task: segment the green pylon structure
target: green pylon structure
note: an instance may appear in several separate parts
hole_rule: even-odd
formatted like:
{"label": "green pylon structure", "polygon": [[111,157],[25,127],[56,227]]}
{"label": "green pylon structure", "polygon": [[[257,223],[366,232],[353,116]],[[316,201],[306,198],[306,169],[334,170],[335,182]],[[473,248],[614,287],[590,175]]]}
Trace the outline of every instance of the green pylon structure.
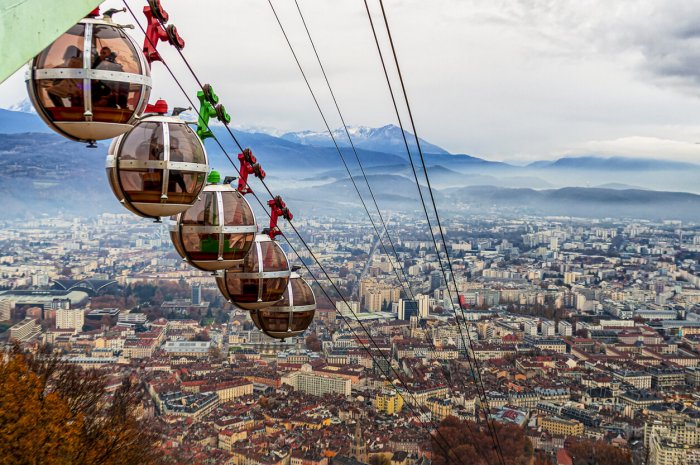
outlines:
{"label": "green pylon structure", "polygon": [[197,97],[200,103],[200,107],[198,115],[198,120],[196,132],[202,141],[210,137],[215,137],[209,127],[209,121],[211,117],[215,117],[224,124],[230,123],[231,119],[230,115],[226,112],[225,107],[219,103],[219,99],[210,84],[205,84],[202,90],[197,92]]}

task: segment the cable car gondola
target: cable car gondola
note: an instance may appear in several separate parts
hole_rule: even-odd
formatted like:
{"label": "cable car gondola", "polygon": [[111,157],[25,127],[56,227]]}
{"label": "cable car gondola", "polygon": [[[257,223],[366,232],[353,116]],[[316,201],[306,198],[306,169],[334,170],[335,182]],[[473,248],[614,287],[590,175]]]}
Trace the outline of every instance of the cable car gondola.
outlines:
{"label": "cable car gondola", "polygon": [[220,290],[226,299],[230,302],[245,310],[256,310],[274,305],[281,300],[289,282],[291,273],[286,255],[277,242],[272,239],[266,234],[258,234],[255,238],[255,245],[243,261],[219,274],[216,279]]}
{"label": "cable car gondola", "polygon": [[145,109],[151,90],[150,66],[140,48],[132,38],[124,32],[124,27],[111,21],[111,14],[117,10],[112,10],[98,20],[95,12],[73,26],[39,54],[31,61],[26,80],[29,96],[38,114],[54,131],[72,140],[90,142],[115,137],[128,131]]}
{"label": "cable car gondola", "polygon": [[115,195],[126,208],[139,216],[154,218],[175,215],[183,212],[193,205],[204,188],[208,169],[208,159],[203,143],[186,122],[177,116],[166,116],[167,104],[160,99],[152,108],[157,114],[146,116],[127,132],[114,140],[109,148],[107,159],[107,173],[110,185]]}
{"label": "cable car gondola", "polygon": [[292,272],[288,284],[281,301],[269,307],[250,312],[251,318],[256,326],[269,336],[278,339],[284,339],[298,336],[304,332],[314,319],[316,307],[316,301],[313,291],[307,282],[296,272]]}
{"label": "cable car gondola", "polygon": [[199,198],[190,209],[176,216],[174,227],[170,231],[172,241],[178,253],[192,266],[204,271],[214,271],[227,269],[240,264],[249,253],[256,237],[257,226],[252,210],[246,199],[228,183],[219,184],[220,176],[218,172],[212,171],[209,176],[209,184],[205,186]]}

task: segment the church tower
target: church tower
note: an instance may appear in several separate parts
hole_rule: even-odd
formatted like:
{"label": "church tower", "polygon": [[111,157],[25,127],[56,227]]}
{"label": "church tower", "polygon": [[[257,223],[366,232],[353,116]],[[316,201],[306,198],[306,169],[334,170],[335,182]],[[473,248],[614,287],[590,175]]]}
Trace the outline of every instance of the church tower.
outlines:
{"label": "church tower", "polygon": [[360,423],[359,417],[356,421],[354,439],[351,450],[351,456],[357,460],[361,462],[367,463],[368,459],[367,446],[363,436]]}

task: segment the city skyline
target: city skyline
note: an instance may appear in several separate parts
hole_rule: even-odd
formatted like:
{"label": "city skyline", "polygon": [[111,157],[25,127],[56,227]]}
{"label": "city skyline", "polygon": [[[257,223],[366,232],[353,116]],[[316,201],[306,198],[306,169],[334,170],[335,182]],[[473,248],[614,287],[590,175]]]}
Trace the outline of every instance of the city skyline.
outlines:
{"label": "city skyline", "polygon": [[[352,310],[344,310],[344,299],[320,300],[316,321],[305,337],[276,344],[252,327],[245,312],[228,307],[208,274],[190,268],[174,256],[164,235],[168,225],[146,225],[127,214],[105,214],[93,219],[41,219],[5,224],[0,241],[0,285],[11,290],[0,292],[0,301],[12,302],[5,311],[17,322],[8,332],[28,346],[46,338],[61,346],[72,364],[114,372],[143,362],[160,374],[147,377],[158,418],[190,418],[192,437],[261,396],[306,407],[305,424],[336,419],[333,404],[350,405],[369,395],[373,413],[383,419],[372,431],[377,438],[398,430],[411,445],[366,441],[366,452],[356,445],[355,423],[344,423],[339,455],[358,458],[406,453],[408,458],[422,455],[421,436],[411,436],[409,424],[419,410],[435,422],[452,415],[480,423],[487,411],[499,422],[518,425],[536,450],[555,454],[577,452],[563,446],[564,437],[601,437],[637,461],[647,453],[656,458],[649,464],[662,464],[680,454],[671,441],[694,441],[699,429],[678,430],[673,424],[693,425],[700,363],[697,341],[700,324],[700,283],[693,254],[700,252],[700,225],[666,221],[558,219],[525,216],[520,219],[458,217],[444,220],[458,291],[450,298],[429,239],[421,223],[399,214],[388,227],[395,237],[399,263],[366,238],[372,232],[369,222],[310,216],[297,223]],[[270,449],[254,437],[256,407],[206,449],[186,440],[188,453],[229,454],[266,464],[296,456],[284,449]],[[212,367],[208,378],[184,378],[178,391],[168,369],[214,363],[213,355],[227,358],[221,370]],[[82,329],[53,327],[53,312],[66,312],[60,305],[80,311],[86,325]],[[397,393],[385,380],[387,367],[376,366],[383,349],[404,378]],[[468,359],[478,360],[489,395],[487,410],[466,365]],[[369,342],[356,319],[369,328],[379,349],[373,356],[361,348]],[[460,305],[466,310],[468,338],[456,332],[455,317],[461,318]],[[324,465],[322,449],[336,447],[313,435],[309,439],[327,445],[306,452]],[[451,361],[450,381],[439,381],[445,375],[434,360]],[[41,252],[28,250],[18,238],[45,245]],[[687,396],[685,413],[666,410]],[[129,287],[134,296],[126,306],[120,295]],[[407,281],[398,281],[392,266],[400,266]],[[148,288],[165,292],[154,300]],[[638,421],[644,422],[643,432],[634,433]],[[171,426],[159,432],[166,438],[173,431]],[[433,373],[421,381],[415,373]],[[257,455],[276,450],[280,456]],[[247,430],[249,441],[237,440]],[[274,414],[282,422],[284,409]],[[99,252],[108,243],[109,255]],[[327,279],[319,283],[330,291]]]}

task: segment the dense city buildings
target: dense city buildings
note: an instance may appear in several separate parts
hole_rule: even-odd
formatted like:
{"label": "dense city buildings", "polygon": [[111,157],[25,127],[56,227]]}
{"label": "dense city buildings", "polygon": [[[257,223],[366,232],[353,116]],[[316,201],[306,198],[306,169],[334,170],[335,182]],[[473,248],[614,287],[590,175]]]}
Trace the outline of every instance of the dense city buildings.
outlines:
{"label": "dense city buildings", "polygon": [[141,222],[128,215],[105,214],[89,219],[55,217],[4,223],[0,231],[0,308],[3,343],[33,349],[48,343],[65,361],[87,368],[96,368],[116,378],[137,375],[144,385],[144,412],[158,420],[165,450],[177,448],[194,456],[203,453],[215,463],[258,465],[320,465],[370,463],[427,465],[432,458],[429,430],[446,418],[518,425],[535,449],[553,461],[565,461],[573,439],[600,441],[631,453],[635,463],[658,465],[700,462],[700,225],[633,220],[519,217],[450,218],[444,221],[453,272],[443,274],[424,222],[396,213],[389,224],[399,258],[383,255],[370,225],[358,219],[305,218],[296,223],[343,296],[338,296],[324,279],[319,284],[329,291],[329,301],[314,282],[319,307],[314,322],[304,337],[275,341],[258,332],[247,313],[224,302],[211,276],[188,267],[171,252],[166,225]]}

